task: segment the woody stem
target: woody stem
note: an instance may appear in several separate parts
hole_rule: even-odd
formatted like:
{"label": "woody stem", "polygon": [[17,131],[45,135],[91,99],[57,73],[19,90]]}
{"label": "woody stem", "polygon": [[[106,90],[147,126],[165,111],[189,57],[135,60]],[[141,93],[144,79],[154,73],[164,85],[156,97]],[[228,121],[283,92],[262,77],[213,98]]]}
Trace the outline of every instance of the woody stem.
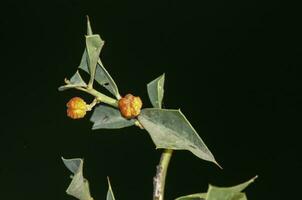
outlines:
{"label": "woody stem", "polygon": [[160,162],[157,167],[157,171],[153,181],[154,187],[153,200],[164,200],[165,183],[166,177],[167,172],[170,160],[172,156],[173,150],[171,149],[165,149],[161,156]]}

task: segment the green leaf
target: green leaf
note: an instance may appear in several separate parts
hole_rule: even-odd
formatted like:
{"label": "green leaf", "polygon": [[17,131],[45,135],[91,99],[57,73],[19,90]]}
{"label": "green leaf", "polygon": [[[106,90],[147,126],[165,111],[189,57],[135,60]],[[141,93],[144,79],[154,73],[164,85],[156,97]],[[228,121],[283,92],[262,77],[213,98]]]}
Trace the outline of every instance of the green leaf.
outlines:
{"label": "green leaf", "polygon": [[219,187],[211,185],[209,187],[207,196],[206,200],[241,200],[242,198],[244,199],[244,197],[241,196],[243,195],[238,195],[238,193],[239,193],[243,190],[257,178],[257,176],[245,182],[236,186],[230,187]]}
{"label": "green leaf", "polygon": [[239,193],[235,195],[234,196],[231,200],[247,200],[247,198],[245,194],[246,193]]}
{"label": "green leaf", "polygon": [[115,200],[115,199],[112,189],[109,178],[108,179],[108,189],[107,196],[106,200]]}
{"label": "green leaf", "polygon": [[102,48],[104,44],[104,42],[100,37],[99,35],[90,35],[86,36],[86,47],[88,58],[88,63],[90,75],[94,80],[96,68],[100,53]]}
{"label": "green leaf", "polygon": [[72,88],[79,87],[86,87],[87,85],[83,80],[81,76],[78,71],[71,77],[71,78],[69,82],[70,82],[69,84],[59,87],[59,91],[61,91]]}
{"label": "green leaf", "polygon": [[110,92],[118,99],[122,98],[121,97],[119,93],[118,88],[116,84],[113,79],[107,71],[103,65],[100,59],[99,58],[96,72],[95,79],[100,85],[104,87]]}
{"label": "green leaf", "polygon": [[179,197],[176,199],[174,200],[205,200],[206,198],[207,193],[196,193],[198,194],[193,194],[180,197]]}
{"label": "green leaf", "polygon": [[134,125],[135,121],[134,119],[129,120],[122,117],[120,112],[118,109],[114,108],[104,105],[98,105],[94,110],[94,112],[90,120],[94,123],[92,129],[117,129],[126,127]]}
{"label": "green leaf", "polygon": [[[198,194],[194,194],[180,197],[174,200],[206,200],[207,194],[208,193],[196,193]],[[247,198],[245,194],[246,193],[238,193],[234,195],[230,200],[247,200]],[[216,199],[219,200],[225,200],[223,199]]]}
{"label": "green leaf", "polygon": [[257,178],[257,176],[248,181],[243,183],[236,186],[230,187],[220,187],[209,185],[208,192],[206,193],[200,193],[188,195],[180,197],[179,197],[175,200],[247,200],[247,198],[245,194],[241,192],[243,190]]}
{"label": "green leaf", "polygon": [[[104,67],[100,59],[99,59],[97,63],[97,65],[95,73],[95,81],[105,88],[118,99],[120,99],[120,96],[117,85],[116,84],[110,75]],[[88,67],[87,56],[87,50],[85,49],[80,63],[79,68],[90,74]]]}
{"label": "green leaf", "polygon": [[[118,99],[122,98],[121,97],[120,95],[116,84],[112,78],[103,65],[100,59],[99,58],[100,52],[104,44],[104,42],[100,37],[99,35],[93,35],[90,23],[89,17],[87,15],[87,27],[86,46],[79,66],[77,67],[79,68],[86,72],[91,76],[94,77],[95,81],[105,88]],[[93,68],[95,65],[95,71]],[[97,59],[96,58],[96,54],[97,56],[98,54]],[[87,40],[88,37],[88,42]]]}
{"label": "green leaf", "polygon": [[173,149],[178,150],[188,150],[198,157],[205,160],[213,162],[219,166],[214,157],[200,137],[185,117],[180,110],[161,109],[153,108],[143,109],[138,117],[138,120],[149,133],[151,137],[157,148]]}
{"label": "green leaf", "polygon": [[89,74],[90,74],[88,66],[88,64],[87,55],[88,57],[86,47],[85,49],[82,56],[80,64],[78,67],[79,68],[88,73]]}
{"label": "green leaf", "polygon": [[164,94],[164,88],[165,74],[163,74],[157,78],[149,83],[147,85],[147,89],[149,98],[153,106],[153,107],[157,108],[161,108],[162,106],[162,102]]}
{"label": "green leaf", "polygon": [[66,193],[79,199],[80,200],[92,200],[89,189],[89,184],[87,180],[83,177],[83,160],[78,158],[70,159],[64,159],[62,156],[62,159],[66,167],[74,174],[72,178],[72,180],[69,186],[66,191]]}

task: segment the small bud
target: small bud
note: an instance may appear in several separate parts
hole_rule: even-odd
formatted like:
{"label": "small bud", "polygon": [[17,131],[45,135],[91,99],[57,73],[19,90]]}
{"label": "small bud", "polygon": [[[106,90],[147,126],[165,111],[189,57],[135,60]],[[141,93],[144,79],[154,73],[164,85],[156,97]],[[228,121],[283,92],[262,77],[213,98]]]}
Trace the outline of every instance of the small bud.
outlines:
{"label": "small bud", "polygon": [[67,116],[73,119],[79,119],[84,117],[86,113],[87,109],[87,105],[85,101],[82,98],[78,97],[73,97],[75,98],[70,99],[68,103],[66,104],[67,108]]}
{"label": "small bud", "polygon": [[119,100],[118,105],[121,113],[123,117],[129,119],[137,117],[140,113],[142,106],[142,102],[140,98],[141,97],[136,97],[131,94],[127,94],[127,95]]}

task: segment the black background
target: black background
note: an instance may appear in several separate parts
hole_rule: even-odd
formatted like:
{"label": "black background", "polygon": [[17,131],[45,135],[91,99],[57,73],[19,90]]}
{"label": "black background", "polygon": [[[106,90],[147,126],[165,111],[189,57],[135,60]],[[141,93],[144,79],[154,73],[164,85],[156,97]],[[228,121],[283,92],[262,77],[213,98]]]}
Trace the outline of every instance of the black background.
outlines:
{"label": "black background", "polygon": [[224,169],[220,169],[212,164],[199,159],[188,151],[177,151],[172,159],[167,180],[166,198],[171,199],[181,195],[205,191],[208,183],[223,186],[235,185],[249,179],[257,174],[260,178],[246,190],[249,200],[270,199],[299,199],[299,193],[302,167],[300,143],[301,125],[301,52],[301,12],[298,5],[289,2],[269,1],[157,1],[114,1],[110,0],[88,1],[72,0],[54,1],[13,1],[7,4],[1,3],[1,111],[0,160],[0,199],[75,199],[64,192],[70,182],[69,173],[59,158],[81,157],[85,159],[84,174],[90,180],[92,196],[97,200],[105,199],[107,189],[106,176],[110,176],[116,199],[152,199],[152,179],[161,151],[156,149],[147,133],[134,127],[117,130],[105,130],[91,131],[90,114],[83,120],[72,120],[66,117],[66,103],[72,96],[81,96],[88,102],[92,98],[77,91],[58,92],[57,87],[63,84],[63,79],[72,75],[79,63],[85,45],[84,36],[86,29],[85,14],[90,15],[93,30],[106,41],[101,57],[107,69],[116,81],[122,94],[130,92],[143,98],[145,108],[150,106],[145,85],[165,71],[166,79],[164,104],[166,108],[180,108],[198,132]]}

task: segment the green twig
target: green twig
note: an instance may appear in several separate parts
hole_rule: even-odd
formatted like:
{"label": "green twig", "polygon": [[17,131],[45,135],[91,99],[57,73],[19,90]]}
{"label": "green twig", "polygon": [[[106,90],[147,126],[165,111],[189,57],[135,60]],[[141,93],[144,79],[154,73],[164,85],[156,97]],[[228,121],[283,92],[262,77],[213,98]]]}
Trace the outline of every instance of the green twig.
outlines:
{"label": "green twig", "polygon": [[66,85],[70,85],[74,86],[72,88],[83,91],[95,97],[96,101],[105,103],[116,108],[118,108],[118,100],[112,98],[98,91],[93,88],[88,87],[90,86],[83,87],[70,84],[70,81],[67,79],[63,80],[65,81]]}
{"label": "green twig", "polygon": [[90,88],[76,87],[76,89],[83,91],[90,94],[96,98],[97,100],[98,101],[109,105],[114,107],[118,108],[118,100],[112,98],[108,96],[103,94],[104,93],[99,92],[96,90],[92,88]]}
{"label": "green twig", "polygon": [[173,151],[172,149],[165,149],[161,156],[160,162],[157,168],[156,176],[154,178],[153,183],[154,185],[153,200],[164,200],[164,197],[165,183],[167,171],[169,164]]}

